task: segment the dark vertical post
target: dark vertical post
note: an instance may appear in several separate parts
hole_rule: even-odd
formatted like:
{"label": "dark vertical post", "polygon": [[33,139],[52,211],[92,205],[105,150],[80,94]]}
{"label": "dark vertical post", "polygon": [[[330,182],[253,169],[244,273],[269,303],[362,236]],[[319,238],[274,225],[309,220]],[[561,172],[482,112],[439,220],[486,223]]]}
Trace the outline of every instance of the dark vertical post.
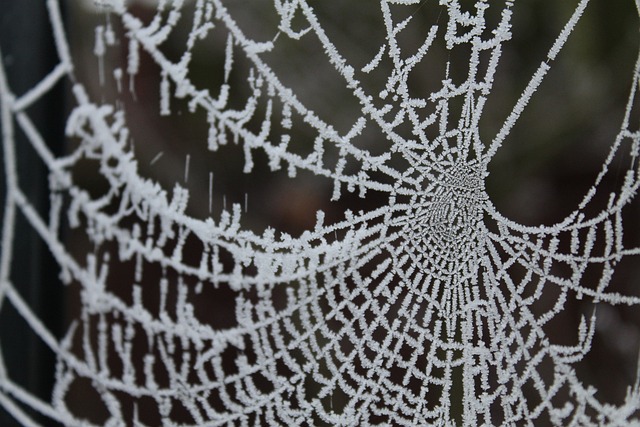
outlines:
{"label": "dark vertical post", "polygon": [[[53,41],[53,37],[45,0],[21,0],[17,1],[0,1],[0,47],[3,63],[11,91],[18,96],[30,89],[50,71],[59,62]],[[45,244],[22,215],[18,213],[16,221],[12,263],[11,280],[24,299],[52,333],[59,337],[63,321],[62,290],[58,278],[58,269]],[[29,327],[6,299],[0,312],[0,346],[11,380],[46,402],[50,401],[55,365],[55,355]],[[43,220],[48,223],[49,202],[47,177],[49,172],[30,145],[25,135],[16,127],[16,150],[19,185]],[[64,121],[64,91],[62,87],[57,87],[26,111],[54,153],[62,152]],[[16,420],[0,408],[0,426],[18,425]],[[3,171],[0,175],[0,206],[4,206],[6,194],[6,179]],[[44,420],[25,408],[38,421],[51,426],[51,420]]]}

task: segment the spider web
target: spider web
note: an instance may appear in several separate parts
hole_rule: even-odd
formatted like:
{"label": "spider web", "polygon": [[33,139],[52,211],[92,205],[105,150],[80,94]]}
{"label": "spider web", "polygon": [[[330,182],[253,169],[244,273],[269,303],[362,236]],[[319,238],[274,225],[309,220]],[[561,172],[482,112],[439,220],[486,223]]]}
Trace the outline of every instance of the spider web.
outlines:
{"label": "spider web", "polygon": [[[55,384],[49,401],[41,400],[16,382],[0,360],[0,403],[20,424],[35,425],[34,412],[65,425],[517,425],[626,425],[638,422],[640,384],[630,384],[624,402],[614,405],[602,401],[575,368],[593,346],[597,309],[573,326],[573,345],[558,344],[550,337],[548,325],[563,313],[570,301],[585,299],[596,305],[639,305],[640,298],[609,289],[619,262],[640,255],[640,248],[624,244],[625,214],[638,195],[640,133],[632,125],[640,64],[634,69],[626,113],[599,174],[578,206],[563,221],[547,226],[526,226],[506,218],[495,208],[484,187],[489,165],[553,66],[590,1],[580,1],[494,137],[481,139],[478,125],[493,88],[503,48],[512,38],[513,1],[487,2],[384,0],[374,6],[382,24],[381,45],[363,66],[345,57],[312,1],[276,0],[259,6],[272,9],[272,36],[266,39],[237,19],[242,7],[219,0],[158,1],[150,18],[140,4],[111,0],[98,4],[106,20],[93,33],[100,85],[117,85],[113,93],[97,97],[76,73],[77,69],[57,0],[46,2],[59,63],[26,93],[14,93],[0,63],[0,86],[6,189],[0,269],[1,309],[11,306],[56,356]],[[318,208],[313,223],[299,233],[285,233],[269,225],[258,231],[247,222],[247,201],[214,207],[213,188],[218,171],[213,169],[195,182],[193,167],[205,154],[224,158],[230,146],[242,150],[242,172],[255,175],[260,167],[294,182],[310,174],[330,187],[328,198],[337,204],[355,194],[357,213],[346,209],[337,216]],[[60,267],[62,282],[80,298],[72,321],[61,339],[48,330],[12,281],[16,218],[24,218],[44,242]],[[185,158],[184,177],[168,185],[150,175],[148,164],[160,164],[164,151],[149,152],[135,132],[133,107],[149,85],[158,92],[158,104],[143,106],[168,121],[179,109],[207,124],[207,133]],[[280,48],[314,43],[337,84],[357,107],[357,113],[334,124],[307,93],[298,94],[272,57]],[[55,156],[28,110],[62,82],[72,88],[71,108],[66,121],[67,150]],[[42,216],[18,181],[15,133],[23,133],[48,170],[50,211]],[[193,67],[208,39],[218,47],[214,84],[197,77]],[[403,38],[421,10],[440,9],[439,17],[414,47]],[[414,81],[423,66],[439,59],[440,77],[429,92],[416,90]],[[625,160],[615,167],[620,183],[599,205],[602,187],[619,156]],[[109,68],[109,54],[125,48],[124,66]],[[97,410],[86,416],[73,400],[94,399]],[[174,36],[182,42],[179,56],[165,47]],[[465,57],[463,77],[453,68],[456,55]],[[553,304],[539,308],[548,291],[554,294]]]}

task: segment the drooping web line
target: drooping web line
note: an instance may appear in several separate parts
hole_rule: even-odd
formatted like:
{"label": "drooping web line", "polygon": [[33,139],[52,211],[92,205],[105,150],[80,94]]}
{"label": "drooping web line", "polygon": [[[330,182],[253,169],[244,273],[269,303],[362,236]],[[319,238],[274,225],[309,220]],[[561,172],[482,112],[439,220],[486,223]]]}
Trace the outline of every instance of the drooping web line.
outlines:
{"label": "drooping web line", "polygon": [[[384,201],[374,208],[345,213],[333,222],[318,210],[315,224],[296,237],[269,227],[259,233],[246,226],[241,203],[201,218],[189,212],[190,192],[185,182],[168,189],[146,175],[131,136],[132,123],[124,103],[96,98],[75,74],[75,62],[57,0],[46,1],[59,63],[27,93],[14,93],[0,63],[0,93],[6,185],[0,268],[0,299],[3,309],[11,305],[58,359],[51,401],[40,400],[14,381],[0,359],[0,405],[21,424],[34,425],[34,411],[65,425],[533,425],[546,421],[554,425],[625,425],[639,421],[640,384],[630,384],[623,404],[613,405],[601,400],[574,367],[591,349],[598,312],[594,311],[575,328],[573,345],[556,345],[545,327],[574,299],[590,299],[594,304],[639,305],[640,298],[608,289],[620,260],[640,255],[640,248],[624,244],[625,211],[637,196],[640,181],[638,161],[640,134],[633,124],[640,65],[635,68],[625,117],[601,170],[581,203],[564,220],[552,226],[525,226],[501,216],[484,190],[488,167],[554,63],[590,1],[580,1],[493,140],[480,139],[479,122],[493,86],[503,46],[510,41],[513,1],[462,5],[457,1],[384,0],[377,3],[386,38],[369,64],[356,67],[340,52],[311,1],[273,0],[277,21],[272,41],[252,38],[223,0],[158,1],[153,19],[143,19],[123,0],[102,1],[99,7],[109,19],[95,30],[95,52],[101,64],[99,80],[116,79],[119,97],[137,95],[145,60],[158,72],[159,105],[144,105],[169,118],[179,102],[208,122],[208,137],[197,142],[197,151],[219,153],[228,145],[242,148],[245,173],[250,174],[263,160],[274,173],[283,169],[292,180],[306,172],[332,184],[331,200],[339,201],[351,193]],[[60,267],[62,282],[79,293],[81,304],[62,340],[55,337],[19,293],[10,273],[19,265],[12,255],[17,217],[23,217],[44,242]],[[316,44],[360,110],[345,131],[309,106],[268,61],[283,42]],[[28,109],[62,81],[72,87],[72,107],[66,121],[67,151],[54,156]],[[15,133],[22,132],[49,170],[49,216],[40,215],[18,180]],[[460,82],[450,76],[449,61],[442,61],[442,74],[431,93],[420,93],[412,87],[413,72],[426,62],[439,42],[450,52],[466,52],[468,72]],[[222,83],[212,88],[197,85],[191,69],[200,42],[213,35],[223,40]],[[406,49],[401,42],[417,7],[443,10],[416,48]],[[74,385],[86,383],[101,405],[100,420],[76,413]],[[625,163],[616,171],[623,177],[604,205],[593,207],[615,157],[623,153]],[[163,48],[174,32],[189,27],[180,57],[172,59]],[[108,184],[105,191],[92,191],[78,170],[84,161]],[[207,300],[211,295],[227,297],[224,322],[209,321],[195,305],[220,309],[221,301]],[[127,49],[125,68],[108,69],[106,58],[110,50]],[[535,303],[552,289],[558,300],[541,311]],[[91,251],[74,250],[70,235],[90,241]],[[368,79],[373,74],[384,77],[378,87]],[[498,21],[486,19],[491,10]]]}

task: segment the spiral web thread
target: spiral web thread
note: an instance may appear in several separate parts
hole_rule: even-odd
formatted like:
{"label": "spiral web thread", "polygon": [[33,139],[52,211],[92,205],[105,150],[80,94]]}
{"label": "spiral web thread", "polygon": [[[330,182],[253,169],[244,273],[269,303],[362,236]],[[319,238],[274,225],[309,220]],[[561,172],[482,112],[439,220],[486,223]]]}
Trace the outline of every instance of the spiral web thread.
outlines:
{"label": "spiral web thread", "polygon": [[[363,197],[373,192],[386,202],[371,210],[344,213],[343,219],[329,224],[318,210],[316,225],[296,237],[267,228],[262,234],[245,228],[241,204],[201,220],[187,213],[190,192],[181,183],[168,190],[141,174],[122,104],[93,99],[74,75],[74,63],[57,0],[46,1],[60,63],[27,93],[13,93],[0,63],[0,99],[7,192],[3,226],[0,289],[2,308],[11,305],[58,358],[51,401],[42,401],[17,384],[0,360],[0,405],[23,425],[34,425],[33,411],[66,425],[145,425],[146,411],[155,412],[164,425],[534,425],[545,420],[555,425],[627,425],[638,421],[640,386],[632,383],[621,406],[599,401],[593,388],[582,382],[575,366],[591,348],[598,310],[583,318],[576,330],[574,345],[555,345],[544,327],[562,312],[568,300],[585,298],[597,305],[639,305],[640,298],[607,289],[621,259],[640,255],[640,248],[623,245],[624,211],[635,199],[640,181],[638,162],[640,134],[631,124],[640,70],[635,69],[625,117],[599,175],[576,210],[553,226],[524,226],[499,215],[484,189],[487,167],[550,69],[590,1],[581,0],[493,140],[481,141],[478,123],[491,92],[503,45],[511,39],[512,1],[463,6],[456,0],[441,0],[442,15],[415,50],[405,51],[399,39],[414,17],[404,11],[437,6],[410,0],[385,0],[378,3],[386,36],[378,53],[365,67],[354,68],[333,43],[310,1],[273,0],[279,18],[274,40],[252,40],[222,0],[158,1],[155,17],[145,24],[123,0],[104,0],[99,5],[110,19],[96,30],[95,54],[101,59],[116,45],[127,46],[127,67],[111,71],[121,91],[134,93],[142,57],[150,58],[160,71],[160,106],[147,106],[169,116],[174,102],[186,102],[192,112],[204,113],[210,126],[208,141],[198,141],[199,150],[215,151],[231,143],[243,148],[245,174],[254,171],[254,153],[263,153],[272,171],[284,169],[292,179],[303,170],[333,183],[332,201],[351,191]],[[80,311],[61,341],[50,332],[12,284],[14,226],[19,215],[34,228],[59,265],[63,282],[81,293]],[[303,103],[265,58],[286,39],[291,43],[319,42],[326,59],[361,110],[344,133]],[[62,156],[53,156],[27,109],[63,81],[73,89],[72,108],[65,124],[69,150]],[[41,217],[20,185],[16,168],[15,132],[23,132],[48,169],[51,208],[48,217]],[[409,81],[412,70],[429,60],[432,46],[443,39],[447,50],[469,52],[466,80],[454,82],[447,69],[435,92],[415,94]],[[200,88],[191,78],[192,50],[214,30],[226,34],[222,84],[214,90]],[[208,288],[229,291],[232,317],[224,327],[200,320],[192,303]],[[79,379],[86,379],[104,407],[104,420],[91,420],[74,412],[70,389]],[[624,154],[620,184],[604,206],[592,208],[615,155]],[[74,167],[90,158],[110,187],[98,196],[87,190]],[[231,76],[239,60],[250,65],[242,107],[231,107]],[[190,29],[181,58],[172,61],[163,52],[163,44],[185,20]],[[83,255],[68,248],[64,229],[84,235],[97,250]],[[311,129],[313,145],[308,153],[299,154],[297,127]],[[377,134],[384,150],[374,155],[361,140],[366,129]],[[553,305],[541,311],[534,305],[549,288],[559,295]],[[368,74],[385,73],[383,86],[373,90],[365,84]],[[185,256],[187,241],[198,242],[198,261]],[[133,273],[117,276],[117,265],[134,264]],[[490,25],[485,13],[498,9],[498,21]],[[585,281],[586,271],[597,271],[598,281]],[[155,266],[158,280],[143,280]],[[122,26],[122,35],[115,35],[112,25]],[[103,67],[100,79],[112,78]]]}

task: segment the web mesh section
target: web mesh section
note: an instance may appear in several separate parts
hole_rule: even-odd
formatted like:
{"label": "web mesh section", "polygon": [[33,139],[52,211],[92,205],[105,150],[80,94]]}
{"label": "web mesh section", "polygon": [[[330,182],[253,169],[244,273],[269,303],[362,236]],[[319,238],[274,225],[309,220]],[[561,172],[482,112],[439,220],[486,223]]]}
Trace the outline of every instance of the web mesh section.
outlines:
{"label": "web mesh section", "polygon": [[[6,77],[6,57],[0,64],[0,96],[6,190],[0,265],[0,310],[14,310],[57,359],[51,399],[41,399],[18,383],[0,360],[0,405],[21,424],[32,425],[42,416],[65,425],[582,425],[624,425],[639,421],[640,385],[632,381],[622,402],[614,405],[598,394],[577,366],[592,348],[600,307],[635,306],[640,303],[635,281],[621,290],[611,284],[620,263],[640,256],[640,246],[623,231],[637,219],[639,140],[637,113],[638,65],[631,73],[627,109],[601,168],[581,202],[565,218],[551,225],[523,225],[500,214],[484,186],[492,159],[510,140],[512,130],[549,73],[590,2],[578,1],[493,137],[481,137],[480,126],[485,104],[499,82],[495,78],[504,47],[511,41],[515,2],[386,0],[361,5],[362,13],[377,22],[376,31],[358,36],[360,16],[342,17],[355,36],[337,38],[341,8],[302,0],[244,3],[216,0],[137,2],[103,0],[94,5],[100,25],[64,24],[57,0],[46,1],[58,63],[26,92],[16,93]],[[30,264],[14,256],[16,222],[26,222],[54,257],[67,293],[68,326],[60,338],[50,331],[13,282],[13,272]],[[55,154],[29,110],[60,85],[69,88],[65,151]],[[48,172],[49,212],[41,212],[20,183],[15,135],[24,135]],[[574,301],[588,301],[594,308],[574,322],[562,320]],[[270,202],[250,188],[281,188]],[[570,329],[571,343],[557,342],[554,328]],[[71,53],[83,43],[93,50],[91,58]],[[348,48],[370,38],[366,49]],[[613,173],[616,188],[604,187]]]}

